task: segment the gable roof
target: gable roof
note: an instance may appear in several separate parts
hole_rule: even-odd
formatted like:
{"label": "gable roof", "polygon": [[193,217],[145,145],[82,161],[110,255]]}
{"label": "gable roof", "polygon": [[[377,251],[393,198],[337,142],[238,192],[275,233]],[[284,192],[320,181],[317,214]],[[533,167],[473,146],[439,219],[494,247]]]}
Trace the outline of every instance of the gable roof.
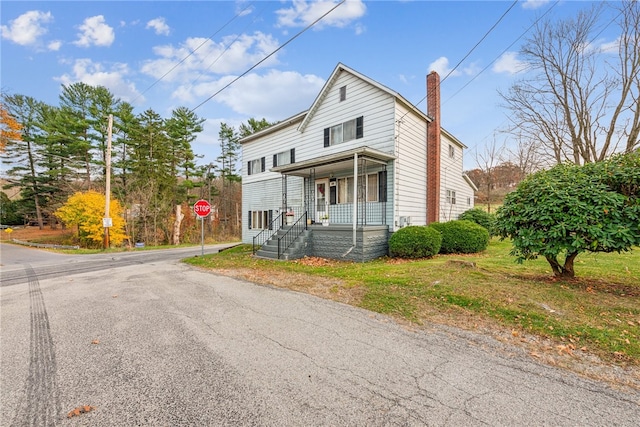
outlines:
{"label": "gable roof", "polygon": [[308,110],[297,114],[289,118],[270,126],[259,131],[249,135],[242,138],[238,141],[241,144],[248,142],[252,140],[269,134],[296,123],[300,121],[307,114]]}
{"label": "gable roof", "polygon": [[379,89],[397,99],[424,119],[429,122],[433,120],[428,115],[417,108],[398,93],[392,90],[372,79],[352,69],[341,63],[338,63],[336,67],[318,95],[307,112],[307,114],[300,124],[298,129],[301,133],[310,121],[328,93],[331,87],[341,72],[347,72],[363,80],[369,84]]}

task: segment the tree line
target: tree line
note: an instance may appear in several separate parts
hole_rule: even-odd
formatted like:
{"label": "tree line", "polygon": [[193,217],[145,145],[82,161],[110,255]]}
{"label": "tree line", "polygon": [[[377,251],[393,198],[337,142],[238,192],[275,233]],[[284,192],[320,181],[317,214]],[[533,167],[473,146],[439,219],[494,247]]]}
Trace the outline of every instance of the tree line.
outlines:
{"label": "tree line", "polygon": [[93,191],[105,193],[105,183],[109,116],[113,116],[111,162],[111,195],[122,204],[127,236],[134,241],[145,241],[153,244],[178,243],[197,237],[195,219],[184,210],[199,198],[208,200],[214,208],[214,213],[207,221],[208,232],[232,236],[240,233],[240,177],[237,167],[239,159],[239,139],[268,125],[265,120],[250,119],[237,130],[222,122],[219,134],[221,151],[216,161],[206,165],[199,165],[191,144],[203,130],[204,119],[185,107],[173,109],[170,117],[164,118],[150,108],[136,115],[132,105],[115,97],[106,87],[77,83],[63,85],[57,106],[49,105],[32,97],[19,94],[2,94],[2,143],[0,155],[7,168],[4,189],[19,188],[21,198],[15,201],[4,200],[3,215],[44,226],[58,226],[53,214],[75,193]]}

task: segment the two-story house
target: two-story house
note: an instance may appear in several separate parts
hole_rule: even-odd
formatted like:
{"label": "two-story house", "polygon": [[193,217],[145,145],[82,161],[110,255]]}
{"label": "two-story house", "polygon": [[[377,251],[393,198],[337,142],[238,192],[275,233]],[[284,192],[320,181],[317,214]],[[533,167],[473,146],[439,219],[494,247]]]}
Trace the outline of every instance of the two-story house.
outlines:
{"label": "two-story house", "polygon": [[432,72],[427,77],[427,113],[421,111],[396,92],[342,64],[338,64],[309,109],[242,139],[242,168],[243,242],[253,244],[259,255],[289,259],[306,255],[361,261],[387,255],[389,234],[407,225],[423,225],[456,219],[459,214],[473,207],[475,186],[463,173],[463,152],[465,145],[440,126],[440,83],[438,73]]}

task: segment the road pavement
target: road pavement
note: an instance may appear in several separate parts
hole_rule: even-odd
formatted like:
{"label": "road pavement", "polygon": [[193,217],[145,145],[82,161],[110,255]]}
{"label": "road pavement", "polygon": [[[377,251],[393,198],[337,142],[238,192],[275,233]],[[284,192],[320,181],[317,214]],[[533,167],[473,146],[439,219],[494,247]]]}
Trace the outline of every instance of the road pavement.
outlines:
{"label": "road pavement", "polygon": [[[179,262],[180,255],[130,259],[65,276],[52,274],[52,265],[83,264],[77,259],[59,258],[5,265],[6,247],[2,246],[2,282],[10,271],[12,279],[0,287],[1,350],[0,425],[179,426],[637,426],[640,419],[640,391],[617,388],[534,362],[519,351],[480,335],[437,326],[415,329],[398,324],[388,317],[305,294],[258,285],[202,271]],[[67,419],[67,413],[85,404],[91,411]]]}

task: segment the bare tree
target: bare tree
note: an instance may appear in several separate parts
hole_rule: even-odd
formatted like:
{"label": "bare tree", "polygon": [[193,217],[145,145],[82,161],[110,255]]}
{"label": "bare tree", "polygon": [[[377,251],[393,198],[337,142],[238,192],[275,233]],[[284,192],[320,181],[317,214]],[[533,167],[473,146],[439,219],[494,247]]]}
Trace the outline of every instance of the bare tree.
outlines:
{"label": "bare tree", "polygon": [[478,167],[484,177],[483,184],[486,191],[487,207],[487,212],[491,213],[492,192],[495,188],[495,169],[502,160],[500,153],[503,151],[503,146],[497,146],[495,136],[494,136],[493,140],[485,146],[483,151],[477,152],[475,159]]}
{"label": "bare tree", "polygon": [[640,3],[636,1],[623,1],[615,11],[617,15],[613,20],[620,28],[620,36],[614,44],[617,50],[617,57],[607,48],[594,45],[604,25],[606,6],[602,4],[581,12],[575,18],[553,22],[547,19],[538,23],[520,52],[528,66],[525,77],[513,84],[507,92],[500,94],[511,113],[512,126],[510,130],[539,147],[544,155],[555,163],[568,161],[578,164],[600,161],[616,151],[630,152],[639,146],[640,116],[638,105],[640,90]]}

